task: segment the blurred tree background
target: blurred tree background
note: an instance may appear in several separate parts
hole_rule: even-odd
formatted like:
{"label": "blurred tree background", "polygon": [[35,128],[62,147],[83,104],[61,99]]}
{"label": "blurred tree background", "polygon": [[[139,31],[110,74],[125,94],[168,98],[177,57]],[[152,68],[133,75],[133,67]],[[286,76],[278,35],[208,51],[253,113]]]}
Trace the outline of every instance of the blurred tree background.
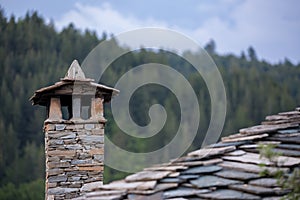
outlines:
{"label": "blurred tree background", "polygon": [[[90,51],[100,42],[108,39],[105,33],[99,38],[95,32],[87,30],[83,32],[78,30],[71,24],[60,32],[56,31],[53,23],[46,23],[43,18],[35,12],[29,13],[22,19],[17,19],[13,16],[6,17],[3,9],[0,9],[0,66],[1,70],[0,81],[1,96],[0,103],[0,199],[44,199],[44,177],[45,169],[43,123],[46,117],[45,109],[31,106],[29,99],[37,89],[54,83],[65,74],[71,62],[76,59],[81,63]],[[222,136],[233,133],[241,128],[259,123],[266,115],[293,109],[299,104],[300,96],[300,64],[294,65],[287,59],[275,65],[258,59],[254,47],[249,47],[247,52],[241,52],[241,56],[231,55],[217,55],[216,50],[216,45],[214,41],[210,41],[205,47],[216,63],[223,77],[227,96],[227,116]],[[146,152],[154,148],[158,149],[168,143],[177,131],[180,114],[179,105],[174,95],[166,89],[157,85],[148,85],[139,89],[134,94],[130,103],[131,113],[133,118],[137,124],[145,125],[149,122],[148,113],[149,107],[156,103],[162,104],[167,111],[168,117],[166,124],[159,134],[147,139],[128,139],[113,121],[108,104],[105,115],[108,121],[105,133],[117,144],[130,151]],[[105,84],[113,86],[124,73],[135,66],[151,62],[164,64],[172,67],[184,75],[192,85],[200,102],[201,116],[200,127],[192,148],[199,148],[210,119],[210,101],[208,91],[204,82],[190,65],[183,59],[167,51],[153,51],[149,49],[142,49],[138,51],[130,52],[114,62],[100,81]],[[125,174],[106,167],[105,172],[105,182],[121,178]],[[197,57],[197,53],[185,52],[193,55]]]}

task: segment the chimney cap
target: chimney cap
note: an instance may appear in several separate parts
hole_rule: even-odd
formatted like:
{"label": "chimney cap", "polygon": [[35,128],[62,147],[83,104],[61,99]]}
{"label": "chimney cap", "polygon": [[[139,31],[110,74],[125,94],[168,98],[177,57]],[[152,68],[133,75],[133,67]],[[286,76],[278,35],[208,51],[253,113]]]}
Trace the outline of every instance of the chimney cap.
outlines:
{"label": "chimney cap", "polygon": [[64,78],[61,78],[61,81],[57,82],[53,85],[42,88],[36,91],[34,95],[30,99],[33,105],[38,105],[47,106],[49,102],[51,97],[56,96],[63,96],[77,94],[77,89],[84,85],[85,88],[89,88],[89,94],[83,91],[81,95],[86,95],[104,98],[104,102],[109,102],[113,96],[117,95],[120,92],[117,89],[94,82],[94,79],[86,78],[84,73],[79,64],[77,60],[74,60],[70,66]]}
{"label": "chimney cap", "polygon": [[86,78],[84,73],[79,64],[77,60],[74,60],[70,66],[64,78],[60,79],[63,80],[69,80],[86,81],[94,81],[94,79],[90,79]]}

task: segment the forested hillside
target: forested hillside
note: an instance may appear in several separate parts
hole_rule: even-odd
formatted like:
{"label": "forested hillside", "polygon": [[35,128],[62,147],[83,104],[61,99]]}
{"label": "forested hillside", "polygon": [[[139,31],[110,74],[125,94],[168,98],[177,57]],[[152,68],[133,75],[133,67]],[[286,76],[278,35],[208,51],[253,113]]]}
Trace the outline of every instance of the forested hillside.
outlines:
{"label": "forested hillside", "polygon": [[[55,83],[64,75],[72,61],[76,59],[81,63],[90,51],[100,42],[107,39],[104,33],[100,39],[93,31],[79,31],[72,24],[60,32],[56,31],[53,24],[47,24],[36,12],[28,14],[21,19],[6,17],[3,10],[0,10],[0,67],[1,71],[0,80],[0,88],[1,92],[0,105],[0,199],[44,199],[44,137],[42,129],[45,118],[45,109],[31,106],[29,99],[36,89]],[[204,47],[210,54],[218,66],[224,80],[227,97],[227,115],[223,135],[227,135],[235,132],[240,128],[259,123],[265,115],[292,109],[300,103],[300,65],[294,65],[286,59],[283,63],[273,64],[258,60],[254,49],[250,47],[247,52],[240,55],[217,55],[214,42],[212,41]],[[133,151],[147,152],[149,146],[159,148],[166,144],[172,137],[172,133],[176,132],[179,116],[178,103],[174,95],[161,87],[154,85],[150,87],[144,87],[137,91],[131,99],[132,116],[137,123],[142,125],[148,123],[148,108],[154,103],[162,103],[168,112],[167,124],[158,136],[145,140],[139,139],[127,141],[124,133],[122,137],[121,132],[111,118],[110,110],[108,105],[105,113],[108,120],[106,133],[118,145]],[[193,70],[181,59],[166,51],[154,51],[143,49],[126,55],[113,64],[101,82],[112,86],[121,75],[129,69],[144,63],[154,62],[168,65],[173,67],[184,74],[193,86],[201,103],[201,119],[199,131],[193,146],[198,148],[209,121],[210,101],[208,92],[203,81],[193,74]],[[104,180],[108,181],[119,178],[123,175],[106,167]],[[154,96],[158,98],[150,103],[148,99]]]}

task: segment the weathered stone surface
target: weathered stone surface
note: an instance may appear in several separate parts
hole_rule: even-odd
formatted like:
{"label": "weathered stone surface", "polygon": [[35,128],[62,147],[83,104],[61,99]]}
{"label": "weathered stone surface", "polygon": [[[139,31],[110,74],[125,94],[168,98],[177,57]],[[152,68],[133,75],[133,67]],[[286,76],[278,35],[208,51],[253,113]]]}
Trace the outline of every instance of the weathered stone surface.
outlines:
{"label": "weathered stone surface", "polygon": [[62,140],[52,139],[54,140],[49,140],[48,143],[50,145],[63,145],[64,144],[63,140]]}
{"label": "weathered stone surface", "polygon": [[63,182],[67,180],[67,176],[65,175],[58,175],[56,176],[52,176],[48,177],[48,182],[51,182],[49,183],[54,182]]}
{"label": "weathered stone surface", "polygon": [[213,165],[209,165],[211,166],[203,166],[190,168],[186,170],[181,172],[181,174],[203,174],[210,173],[218,171],[222,169],[222,167]]}
{"label": "weathered stone surface", "polygon": [[271,137],[268,139],[273,140],[283,142],[295,144],[300,144],[300,136],[292,137],[279,137],[273,136],[275,137]]}
{"label": "weathered stone surface", "polygon": [[219,147],[234,146],[238,146],[249,143],[249,141],[241,141],[237,142],[221,142],[207,146],[210,148],[212,147],[214,148]]}
{"label": "weathered stone surface", "polygon": [[69,162],[48,162],[47,165],[49,168],[67,168],[71,166]]}
{"label": "weathered stone surface", "polygon": [[87,183],[83,185],[81,189],[80,190],[85,192],[87,191],[91,191],[95,189],[100,188],[103,184],[103,182],[102,181],[98,181],[98,182]]}
{"label": "weathered stone surface", "polygon": [[97,155],[95,154],[99,155],[104,154],[104,149],[102,148],[97,148],[93,149],[89,149],[87,152],[91,155]]}
{"label": "weathered stone surface", "polygon": [[83,160],[77,159],[75,159],[71,161],[72,166],[73,165],[84,164],[90,164],[94,161],[91,159],[87,159]]}
{"label": "weathered stone surface", "polygon": [[187,167],[179,165],[177,166],[170,166],[156,167],[152,167],[146,168],[143,170],[150,171],[176,171],[180,170],[187,169]]}
{"label": "weathered stone surface", "polygon": [[99,135],[100,136],[96,135],[80,135],[79,138],[84,144],[88,144],[99,143],[103,143],[104,141],[104,137]]}
{"label": "weathered stone surface", "polygon": [[297,126],[295,124],[287,123],[286,124],[272,125],[260,125],[247,128],[241,129],[240,128],[240,133],[245,134],[256,134],[267,133],[277,131],[283,129],[295,127]]}
{"label": "weathered stone surface", "polygon": [[55,182],[52,183],[48,182],[48,187],[51,188],[57,187],[57,183]]}
{"label": "weathered stone surface", "polygon": [[47,169],[46,171],[49,176],[53,175],[57,175],[63,173],[64,172],[63,169],[55,168],[53,169]]}
{"label": "weathered stone surface", "polygon": [[210,190],[206,189],[196,189],[183,187],[179,187],[179,188],[167,191],[163,193],[163,198],[167,198],[182,197],[193,196],[197,194],[212,192]]}
{"label": "weathered stone surface", "polygon": [[104,160],[104,155],[94,155],[94,160],[99,162],[103,162]]}
{"label": "weathered stone surface", "polygon": [[223,143],[224,142],[233,142],[244,141],[248,141],[258,139],[264,138],[270,136],[267,134],[260,134],[256,135],[244,136],[239,137],[241,136],[237,137],[231,137],[233,136],[224,137],[221,139]]}
{"label": "weathered stone surface", "polygon": [[98,98],[92,98],[91,105],[91,117],[95,119],[103,118],[103,103],[104,99]]}
{"label": "weathered stone surface", "polygon": [[55,126],[55,130],[58,131],[64,130],[66,126],[65,124],[56,124]]}
{"label": "weathered stone surface", "polygon": [[280,144],[276,146],[279,148],[286,149],[290,149],[300,151],[300,145],[298,144]]}
{"label": "weathered stone surface", "polygon": [[258,186],[269,187],[276,187],[278,186],[277,179],[273,178],[259,178],[261,179],[251,180],[249,183],[249,184]]}
{"label": "weathered stone surface", "polygon": [[258,200],[262,199],[258,196],[246,193],[233,190],[224,189],[220,189],[210,193],[198,194],[196,195],[202,198],[207,198],[217,200],[229,200],[227,199],[236,200]]}
{"label": "weathered stone surface", "polygon": [[[265,158],[260,158],[260,155],[255,153],[246,153],[246,154],[239,156],[224,156],[223,158],[224,160],[237,161],[245,163],[249,163],[260,164],[262,163],[268,165],[274,165],[274,163]],[[280,156],[276,159],[278,160],[278,165],[281,166],[292,166],[300,164],[300,159],[298,158],[288,157],[284,156]]]}
{"label": "weathered stone surface", "polygon": [[275,188],[276,189],[270,188],[268,188],[259,186],[255,186],[247,184],[238,184],[236,185],[229,185],[229,188],[238,190],[246,192],[253,194],[260,195],[274,195],[283,194],[286,192],[281,189],[280,190]]}
{"label": "weathered stone surface", "polygon": [[195,179],[199,177],[199,175],[195,175],[189,174],[187,175],[181,175],[177,178],[184,180],[186,180]]}
{"label": "weathered stone surface", "polygon": [[136,181],[143,181],[156,180],[161,179],[165,177],[171,173],[170,171],[142,171],[135,174],[130,175],[125,178],[125,180],[129,182]]}
{"label": "weathered stone surface", "polygon": [[230,152],[225,155],[234,156],[240,156],[246,154],[246,152],[242,150],[235,150],[237,151]]}
{"label": "weathered stone surface", "polygon": [[222,154],[226,152],[229,152],[234,150],[237,148],[234,146],[226,146],[228,147],[211,148],[206,148],[195,151],[188,154],[188,156],[205,157],[217,155]]}
{"label": "weathered stone surface", "polygon": [[47,152],[48,156],[63,156],[61,157],[73,156],[71,157],[75,156],[76,152],[75,150],[52,150],[54,151],[49,151]]}
{"label": "weathered stone surface", "polygon": [[299,133],[300,131],[300,129],[296,128],[298,129],[291,129],[279,130],[278,133],[283,134],[288,134]]}
{"label": "weathered stone surface", "polygon": [[82,166],[78,167],[78,170],[81,171],[103,171],[103,166],[87,166],[85,167]]}
{"label": "weathered stone surface", "polygon": [[179,183],[184,182],[184,180],[179,178],[173,177],[175,178],[165,178],[160,180],[160,183]]}
{"label": "weathered stone surface", "polygon": [[276,148],[272,150],[275,152],[280,154],[278,155],[293,157],[298,157],[299,159],[300,155],[300,151],[298,150],[292,150],[286,149]]}
{"label": "weathered stone surface", "polygon": [[61,105],[60,98],[52,97],[50,101],[49,117],[50,120],[57,119],[62,119]]}
{"label": "weathered stone surface", "polygon": [[103,191],[96,191],[87,193],[86,196],[88,198],[103,196],[119,195],[124,195],[126,194],[126,190],[107,190]]}
{"label": "weathered stone surface", "polygon": [[271,173],[275,173],[279,170],[283,170],[281,171],[286,172],[290,170],[288,168],[266,167],[261,167],[257,165],[251,164],[235,162],[225,161],[221,163],[220,162],[219,166],[223,166],[221,167],[231,169],[243,171],[254,173],[260,174],[259,173],[264,170],[268,170]]}
{"label": "weathered stone surface", "polygon": [[216,158],[214,159],[212,159],[200,161],[190,161],[176,160],[173,164],[173,165],[186,166],[197,166],[208,165],[212,165],[222,162],[222,159]]}
{"label": "weathered stone surface", "polygon": [[174,188],[178,186],[178,183],[160,183],[158,184],[157,184],[155,188],[151,190],[133,190],[129,191],[129,193],[136,194],[143,194],[147,195],[156,193],[160,191],[166,190],[172,188]]}
{"label": "weathered stone surface", "polygon": [[[73,96],[72,99],[72,116],[73,114],[72,118],[75,119],[81,119],[81,98],[79,97]],[[78,89],[78,87],[75,88]]]}
{"label": "weathered stone surface", "polygon": [[83,128],[83,124],[70,124],[72,125],[67,125],[65,129],[66,130],[75,130],[75,131],[79,129],[82,129]]}
{"label": "weathered stone surface", "polygon": [[256,173],[252,173],[239,171],[233,170],[224,170],[220,171],[216,173],[215,174],[215,175],[225,178],[241,180],[247,180],[257,178],[261,177],[260,176],[260,175]]}
{"label": "weathered stone surface", "polygon": [[54,131],[55,129],[55,125],[53,124],[45,124],[44,126],[44,130],[45,132],[50,131]]}
{"label": "weathered stone surface", "polygon": [[57,188],[52,188],[48,189],[48,194],[51,195],[55,195],[64,194],[74,192],[76,192],[80,190],[77,188],[69,188],[55,187]]}
{"label": "weathered stone surface", "polygon": [[[131,190],[135,189],[139,187],[143,187],[144,184],[147,184],[147,181],[130,182],[126,182],[122,180],[123,181],[116,181],[99,187],[102,189],[120,190]],[[149,181],[152,183],[150,184],[152,188],[152,184],[156,181]]]}
{"label": "weathered stone surface", "polygon": [[174,172],[170,173],[167,177],[178,177],[180,174],[180,172]]}
{"label": "weathered stone surface", "polygon": [[84,129],[89,130],[91,130],[95,128],[95,125],[93,124],[85,124],[84,127]]}
{"label": "weathered stone surface", "polygon": [[208,175],[204,176],[202,176],[197,179],[193,180],[190,181],[191,184],[199,188],[205,188],[217,186],[229,186],[227,185],[242,183],[239,181],[229,179],[225,179],[220,177]]}
{"label": "weathered stone surface", "polygon": [[149,190],[154,189],[157,183],[156,181],[148,181],[144,182],[144,184],[139,185],[134,189],[139,190]]}
{"label": "weathered stone surface", "polygon": [[76,133],[67,133],[69,134],[65,134],[67,135],[65,136],[60,137],[60,138],[65,140],[66,139],[75,139],[76,137]]}
{"label": "weathered stone surface", "polygon": [[150,194],[128,194],[128,200],[158,200],[162,199],[162,193],[160,192],[152,194],[148,195]]}

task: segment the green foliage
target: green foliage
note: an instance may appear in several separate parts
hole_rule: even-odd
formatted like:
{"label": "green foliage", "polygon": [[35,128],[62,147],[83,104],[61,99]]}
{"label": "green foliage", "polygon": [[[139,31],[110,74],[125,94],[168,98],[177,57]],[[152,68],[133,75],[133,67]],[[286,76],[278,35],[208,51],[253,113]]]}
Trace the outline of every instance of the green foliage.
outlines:
{"label": "green foliage", "polygon": [[282,155],[281,154],[277,152],[274,151],[274,148],[278,145],[274,144],[259,144],[258,149],[260,154],[260,158],[266,158],[272,162],[275,163],[279,162],[277,160],[278,156]]}
{"label": "green foliage", "polygon": [[40,200],[44,199],[44,184],[45,184],[43,179],[38,179],[28,183],[24,183],[19,186],[14,185],[13,183],[9,183],[4,185],[0,188],[0,199],[3,200],[17,200],[15,199],[22,200]]}
{"label": "green foliage", "polygon": [[283,187],[286,188],[291,189],[291,192],[282,198],[285,200],[295,200],[300,199],[300,169],[298,168],[299,169],[295,169],[291,175],[290,174],[284,183],[283,181]]}
{"label": "green foliage", "polygon": [[[284,189],[286,189],[290,191],[288,194],[282,197],[283,200],[296,200],[300,198],[300,170],[299,168],[295,168],[292,172],[292,173],[288,175],[283,172],[283,171],[279,169],[272,173],[268,170],[263,167],[267,166],[265,164],[261,164],[260,167],[262,167],[262,171],[260,173],[261,176],[269,176],[273,177],[277,179],[277,183]],[[277,168],[280,164],[277,158],[282,155],[273,149],[277,146],[274,144],[261,144],[257,147],[260,153],[260,158],[265,158],[269,161],[272,162]]]}
{"label": "green foliage", "polygon": [[[35,90],[54,83],[63,76],[73,59],[77,59],[81,63],[88,53],[101,41],[109,41],[105,33],[99,39],[94,32],[88,31],[81,32],[71,24],[60,32],[56,31],[52,23],[48,24],[35,12],[29,13],[22,19],[8,18],[4,15],[4,11],[0,9],[0,66],[1,70],[0,79],[0,88],[1,94],[0,105],[0,199],[41,199],[44,188],[44,143],[42,129],[45,118],[45,110],[40,108],[31,106],[28,100]],[[212,40],[206,47],[219,68],[223,78],[227,94],[227,116],[225,125],[222,135],[230,134],[240,128],[258,123],[268,114],[291,109],[296,106],[300,97],[300,65],[294,65],[286,59],[283,63],[273,64],[258,60],[254,49],[249,49],[247,56],[243,53],[240,57],[233,55],[220,56],[216,54],[216,45]],[[163,147],[171,141],[178,128],[180,121],[180,113],[179,104],[175,96],[169,90],[153,85],[142,87],[135,92],[130,103],[131,116],[137,124],[145,125],[149,123],[148,111],[150,106],[156,103],[163,105],[167,111],[168,116],[166,125],[159,134],[147,139],[133,139],[119,129],[113,120],[109,106],[106,106],[105,115],[108,120],[106,127],[106,135],[117,145],[127,150],[137,152],[145,152]],[[200,104],[201,121],[199,123],[200,127],[191,148],[199,148],[204,137],[209,124],[211,111],[209,93],[203,80],[195,71],[192,66],[183,59],[172,53],[160,50],[152,51],[148,49],[142,49],[127,54],[116,60],[105,73],[100,82],[113,86],[124,73],[136,66],[147,63],[159,63],[171,66],[185,76],[194,89]],[[109,168],[105,168],[105,182],[124,177],[125,174]],[[116,41],[110,40],[107,53],[123,50]],[[197,53],[185,52],[191,56],[198,57]],[[188,126],[183,128],[188,131]],[[106,58],[100,56],[100,60]],[[132,165],[129,159],[128,164]],[[176,86],[180,89],[180,85]]]}

